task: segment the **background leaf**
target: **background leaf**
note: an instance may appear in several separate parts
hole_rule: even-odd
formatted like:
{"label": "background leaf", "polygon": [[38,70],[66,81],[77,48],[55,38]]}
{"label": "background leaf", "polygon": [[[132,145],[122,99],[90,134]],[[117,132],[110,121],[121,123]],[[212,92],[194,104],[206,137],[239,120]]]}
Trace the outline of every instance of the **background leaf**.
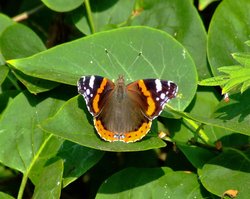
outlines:
{"label": "background leaf", "polygon": [[39,182],[35,188],[34,194],[33,197],[34,199],[45,198],[60,198],[61,188],[62,181],[63,167],[63,160],[61,159],[58,160],[46,166],[40,176],[40,178]]}
{"label": "background leaf", "polygon": [[[172,171],[168,168],[153,168],[147,169],[139,168],[128,168],[117,173],[112,176],[104,182],[98,191],[96,198],[98,199],[111,198],[127,198],[128,194],[132,198],[180,198],[184,196],[187,198],[203,198],[203,195],[201,193],[200,186],[197,180],[197,176],[195,174],[182,172],[176,172]],[[122,180],[126,178],[126,181]]]}
{"label": "background leaf", "polygon": [[249,115],[249,105],[248,101],[250,93],[249,89],[242,94],[235,94],[231,96],[230,97],[230,102],[228,103],[223,100],[219,103],[211,117],[207,117],[203,115],[200,115],[185,113],[183,115],[193,120],[209,125],[222,128],[228,130],[247,135],[249,136],[250,135],[248,129],[250,124]]}
{"label": "background leaf", "polygon": [[8,72],[9,72],[9,68],[4,65],[3,65],[1,66],[0,67],[0,85],[1,85],[7,76]]}
{"label": "background leaf", "polygon": [[219,73],[216,69],[221,66],[232,65],[236,65],[237,63],[230,54],[237,52],[249,52],[249,47],[246,46],[244,42],[250,39],[250,35],[249,34],[250,30],[250,26],[247,24],[250,20],[250,16],[249,12],[250,8],[250,1],[246,0],[241,0],[237,1],[231,0],[225,0],[220,3],[214,14],[211,22],[209,27],[208,36],[208,59],[211,66],[211,69],[214,75],[218,75]]}
{"label": "background leaf", "polygon": [[[30,56],[39,52],[46,50],[46,48],[41,40],[32,30],[25,26],[21,24],[13,24],[15,25],[8,26],[2,34],[0,38],[0,49],[3,55],[6,60],[8,59],[19,58]],[[13,70],[15,75],[28,89],[32,93],[37,93],[47,91],[53,88],[59,84],[53,82],[32,77],[32,75],[27,75],[17,70]]]}
{"label": "background leaf", "polygon": [[[249,189],[250,183],[249,179],[250,177],[249,173],[250,171],[249,164],[250,166],[249,151],[245,153],[240,151],[233,149],[235,150],[228,150],[224,152],[210,161],[206,164],[204,166],[200,172],[199,171],[199,176],[202,183],[205,188],[216,195],[221,197],[225,191],[233,189],[234,190],[238,190],[237,198],[247,199],[249,196]],[[234,163],[237,162],[237,164]]]}
{"label": "background leaf", "polygon": [[[36,158],[36,154],[46,138],[49,136],[40,130],[37,126],[38,124],[50,115],[53,115],[54,111],[62,104],[62,101],[57,99],[48,98],[42,102],[42,98],[36,98],[27,93],[20,93],[8,106],[6,110],[2,116],[0,120],[0,143],[1,147],[0,156],[0,161],[9,167],[14,168],[24,173],[29,167],[32,161]],[[9,156],[10,151],[12,155]]]}
{"label": "background leaf", "polygon": [[[128,20],[132,13],[134,8],[135,0],[128,1],[126,0],[97,0],[93,1],[90,1],[91,10],[91,14],[93,18],[96,33],[103,30],[112,29],[119,26],[119,24],[123,24],[124,23]],[[78,8],[71,13],[73,21],[77,28],[83,33],[87,35],[91,34],[91,30],[86,10],[86,6],[83,6]]]}
{"label": "background leaf", "polygon": [[70,11],[76,8],[81,5],[84,1],[82,0],[63,0],[65,1],[57,0],[42,0],[43,3],[51,9],[59,12],[65,12]]}

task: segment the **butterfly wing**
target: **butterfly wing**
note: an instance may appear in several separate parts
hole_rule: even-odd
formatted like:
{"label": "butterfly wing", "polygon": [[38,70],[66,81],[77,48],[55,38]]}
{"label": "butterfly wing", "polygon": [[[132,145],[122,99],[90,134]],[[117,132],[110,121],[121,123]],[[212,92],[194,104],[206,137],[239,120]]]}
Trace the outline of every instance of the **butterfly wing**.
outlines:
{"label": "butterfly wing", "polygon": [[[127,88],[128,92],[133,99],[137,101],[140,106],[141,110],[145,115],[147,117],[151,120],[152,120],[158,116],[162,111],[166,103],[171,99],[175,97],[176,97],[178,90],[178,86],[174,83],[175,82],[156,79],[145,79],[143,80],[139,80],[127,85]],[[135,93],[140,93],[137,95],[133,94]]]}
{"label": "butterfly wing", "polygon": [[115,85],[112,81],[106,78],[100,76],[96,76],[92,75],[93,76],[83,76],[79,79],[77,83],[78,87],[78,91],[84,98],[86,102],[89,112],[95,117],[100,113],[109,96],[113,89],[114,89]]}

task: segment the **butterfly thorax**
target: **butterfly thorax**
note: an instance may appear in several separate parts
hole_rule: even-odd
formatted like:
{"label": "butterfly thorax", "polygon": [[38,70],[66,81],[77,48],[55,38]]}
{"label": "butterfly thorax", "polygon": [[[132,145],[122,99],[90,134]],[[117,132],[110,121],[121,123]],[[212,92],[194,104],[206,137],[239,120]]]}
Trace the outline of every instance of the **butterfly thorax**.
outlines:
{"label": "butterfly thorax", "polygon": [[122,102],[126,96],[126,89],[125,82],[123,76],[119,76],[119,77],[116,82],[116,85],[114,90],[114,94],[117,99],[118,104],[119,103],[123,103]]}

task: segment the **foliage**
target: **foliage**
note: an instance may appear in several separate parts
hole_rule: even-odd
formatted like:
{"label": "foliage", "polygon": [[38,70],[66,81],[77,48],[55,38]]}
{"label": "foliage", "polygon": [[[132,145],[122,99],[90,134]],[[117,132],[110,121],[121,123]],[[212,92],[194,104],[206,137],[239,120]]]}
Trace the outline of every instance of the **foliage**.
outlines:
{"label": "foliage", "polygon": [[[250,2],[247,0],[201,1],[197,8],[192,1],[174,0],[118,0],[64,0],[35,0],[17,1],[11,0],[0,4],[1,11],[0,18],[0,166],[0,198],[138,198],[249,198],[250,176],[250,103],[250,70],[249,42],[250,38]],[[177,97],[169,102],[159,118],[154,121],[150,133],[140,141],[128,144],[119,142],[111,143],[101,140],[94,129],[92,119],[82,97],[77,93],[76,82],[82,75],[102,75],[115,81],[119,74],[125,75],[127,83],[144,78],[158,78],[175,81],[179,88]],[[230,94],[228,100],[224,100],[221,94]],[[211,18],[204,18],[211,13]],[[164,135],[161,139],[158,134]]]}

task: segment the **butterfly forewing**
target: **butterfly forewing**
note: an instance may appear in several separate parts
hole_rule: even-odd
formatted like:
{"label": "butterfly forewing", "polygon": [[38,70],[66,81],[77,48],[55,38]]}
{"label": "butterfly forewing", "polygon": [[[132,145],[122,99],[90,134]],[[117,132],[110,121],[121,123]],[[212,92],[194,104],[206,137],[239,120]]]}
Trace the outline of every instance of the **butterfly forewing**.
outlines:
{"label": "butterfly forewing", "polygon": [[98,115],[100,113],[101,109],[104,105],[107,100],[107,97],[111,92],[114,88],[114,83],[110,80],[106,78],[100,76],[96,76],[92,75],[93,76],[82,76],[77,83],[78,87],[78,92],[83,95],[87,105],[87,107],[90,113],[94,116]]}
{"label": "butterfly forewing", "polygon": [[159,115],[163,109],[165,104],[171,99],[177,96],[178,89],[177,85],[174,83],[175,82],[156,79],[145,79],[143,80],[139,80],[128,85],[127,88],[129,92],[130,90],[131,95],[135,96],[133,93],[137,92],[136,91],[137,88],[141,94],[142,93],[141,97],[145,99],[141,100],[140,105],[142,106],[142,110],[146,116],[152,120],[153,119]]}

